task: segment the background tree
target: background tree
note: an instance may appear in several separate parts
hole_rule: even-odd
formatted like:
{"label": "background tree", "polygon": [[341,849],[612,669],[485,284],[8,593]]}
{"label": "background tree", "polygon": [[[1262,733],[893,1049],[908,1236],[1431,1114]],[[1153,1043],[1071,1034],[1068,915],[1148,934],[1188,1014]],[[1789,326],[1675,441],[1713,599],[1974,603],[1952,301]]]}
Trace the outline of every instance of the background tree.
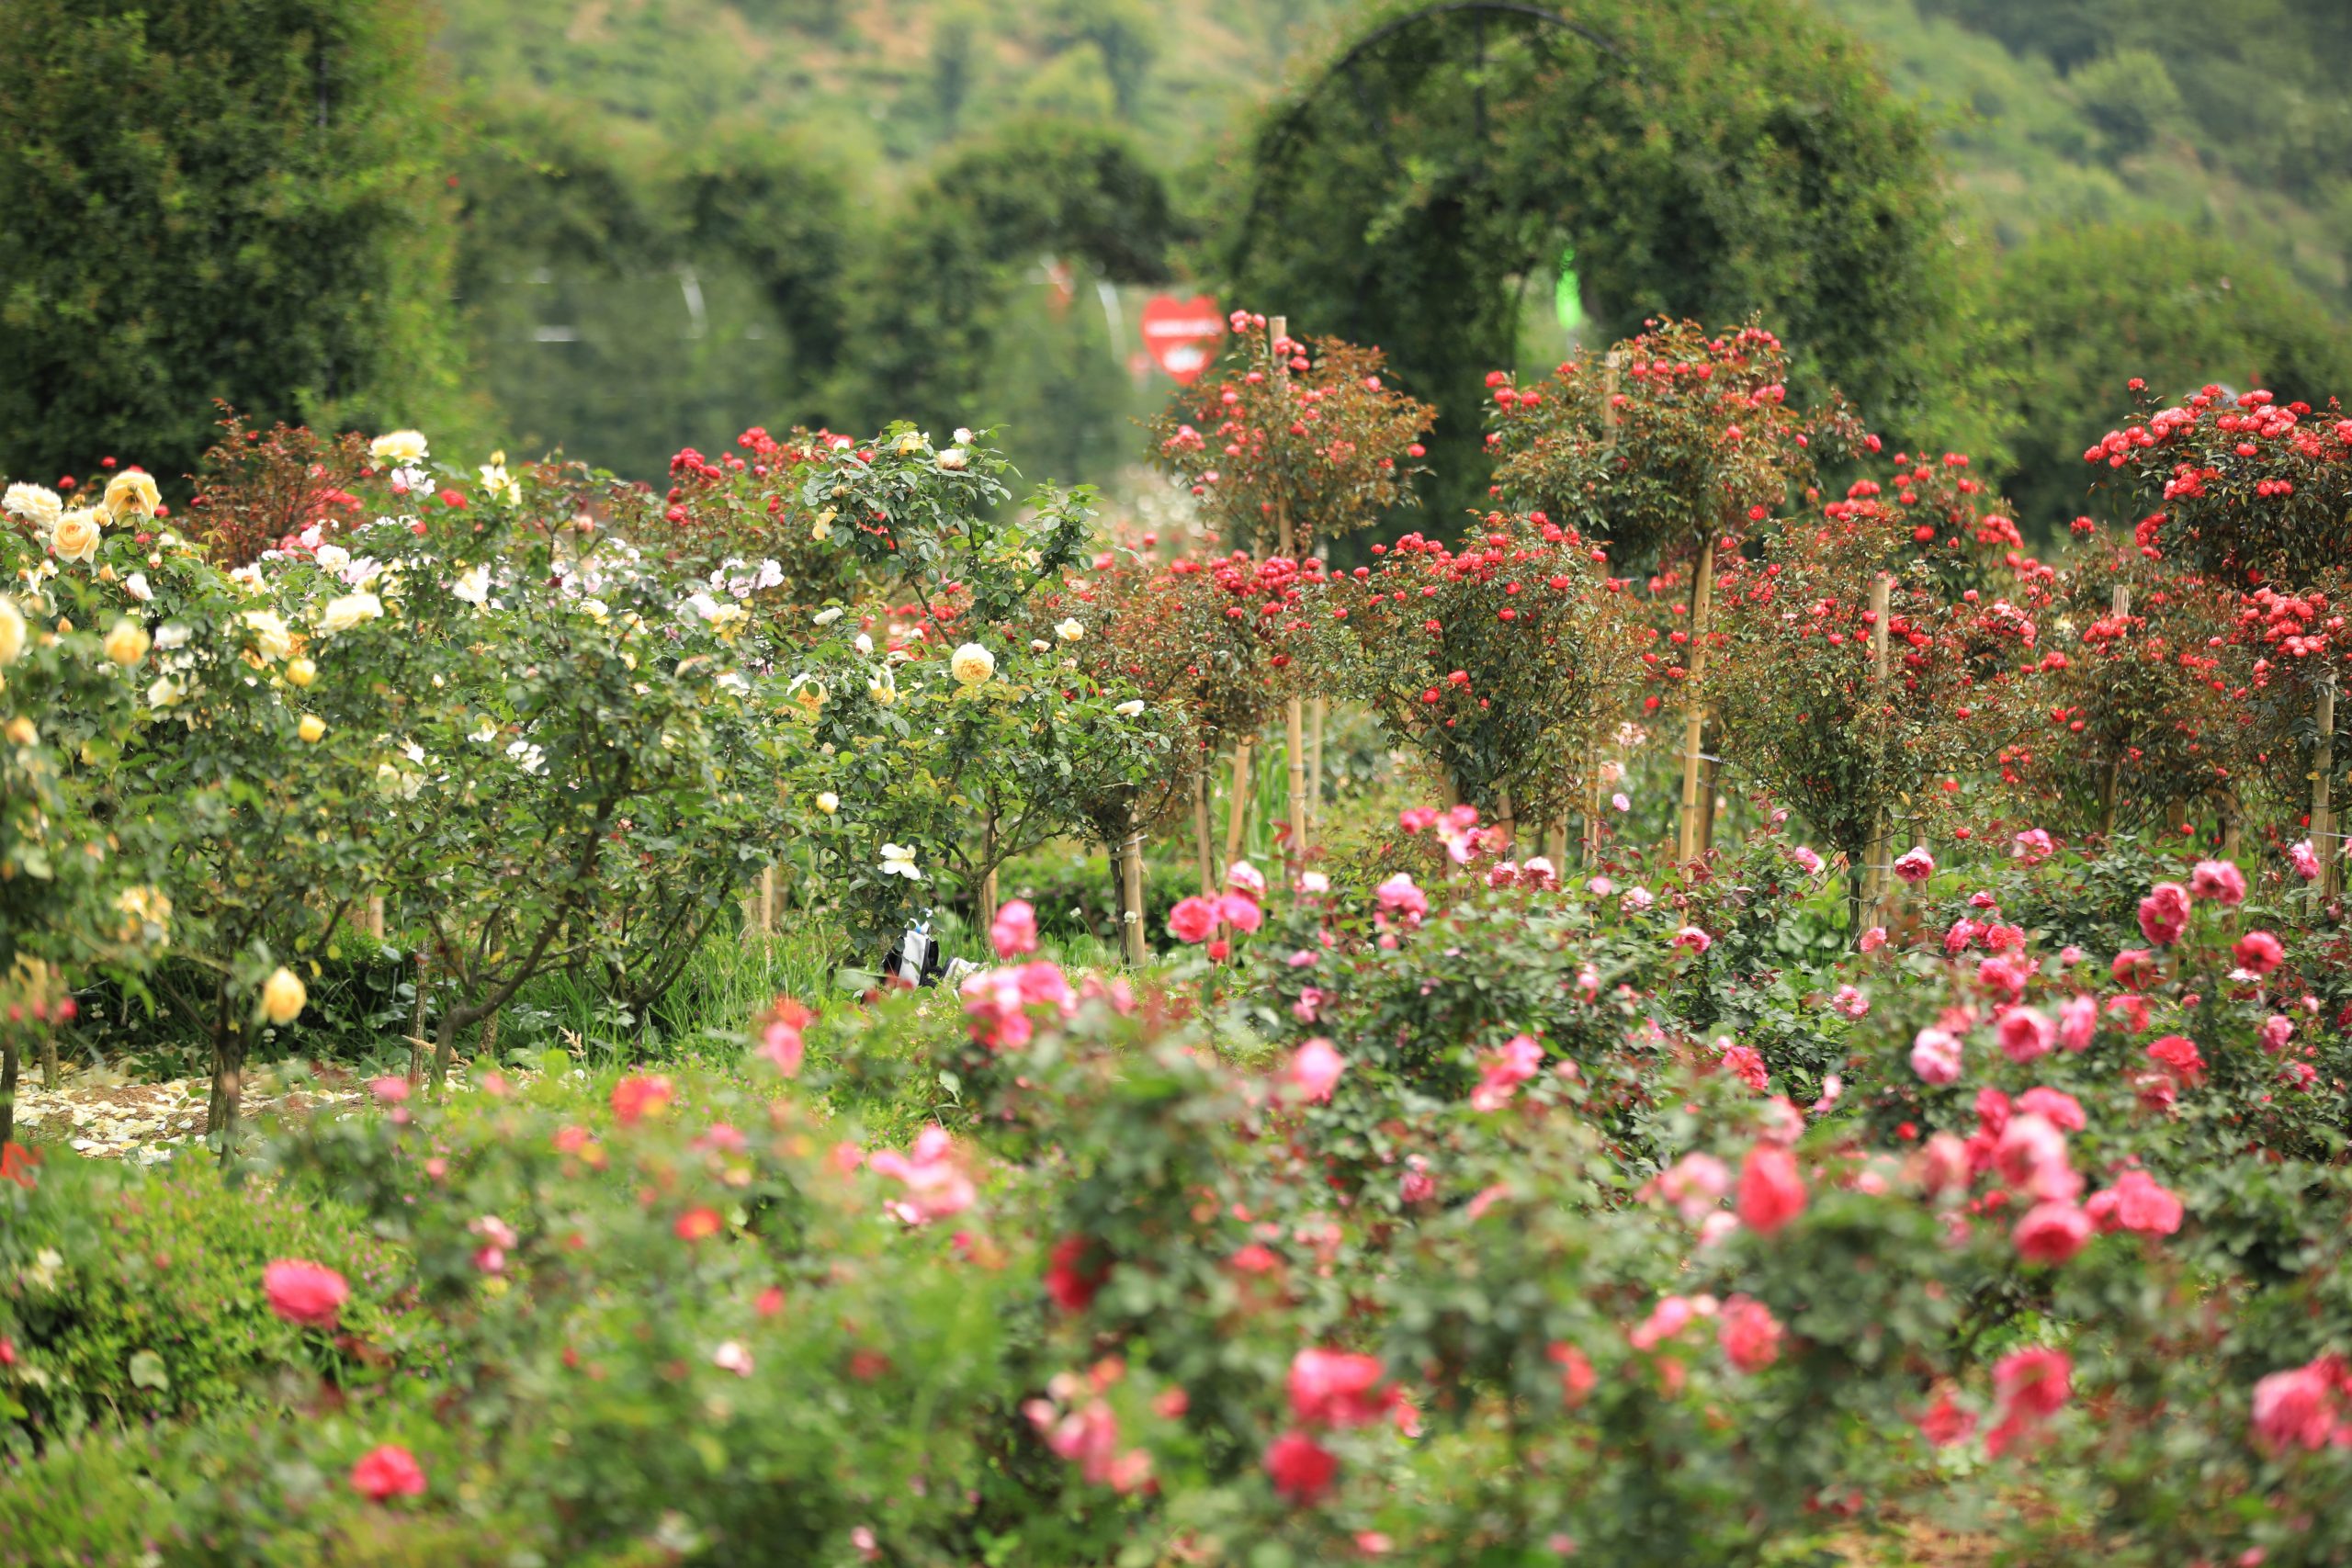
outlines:
{"label": "background tree", "polygon": [[[2165,397],[2180,398],[2212,381],[2238,389],[2269,388],[2282,400],[2324,400],[2329,390],[2352,384],[2352,330],[2273,257],[2214,234],[2166,223],[2048,228],[2003,260],[1998,273],[2002,305],[2020,321],[2018,399],[2022,423],[2008,441],[2016,469],[2003,480],[2029,533],[2046,539],[2097,502],[2080,457],[2082,443],[2129,407],[2124,378],[2135,377]],[[2109,519],[2129,526],[2137,515]]]}
{"label": "background tree", "polygon": [[262,416],[322,423],[419,423],[458,402],[447,290],[450,248],[438,180],[447,118],[426,74],[426,12],[406,0],[17,0],[0,13],[0,207],[10,214],[9,266],[0,302],[0,470],[56,477],[108,452],[134,456],[175,490],[208,444],[216,397]]}

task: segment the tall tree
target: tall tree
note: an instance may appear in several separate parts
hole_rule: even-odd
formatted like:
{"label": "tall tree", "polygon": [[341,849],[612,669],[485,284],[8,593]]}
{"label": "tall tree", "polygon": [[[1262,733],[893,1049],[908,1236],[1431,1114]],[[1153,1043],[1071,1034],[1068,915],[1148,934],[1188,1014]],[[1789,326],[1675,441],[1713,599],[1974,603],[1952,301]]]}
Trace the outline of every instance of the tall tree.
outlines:
{"label": "tall tree", "polygon": [[0,471],[50,476],[110,451],[170,479],[192,470],[209,438],[219,398],[260,415],[324,423],[418,422],[456,403],[447,280],[451,239],[436,174],[442,123],[426,72],[426,17],[412,0],[12,0],[0,9],[0,209],[9,215],[8,257],[0,288]]}

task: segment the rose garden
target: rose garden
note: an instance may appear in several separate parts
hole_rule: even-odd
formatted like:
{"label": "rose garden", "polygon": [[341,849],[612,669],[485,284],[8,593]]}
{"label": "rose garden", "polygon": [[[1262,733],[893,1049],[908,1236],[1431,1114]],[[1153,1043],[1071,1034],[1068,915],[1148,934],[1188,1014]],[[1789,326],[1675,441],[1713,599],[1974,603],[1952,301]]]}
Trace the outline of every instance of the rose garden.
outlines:
{"label": "rose garden", "polygon": [[[2347,921],[2352,418],[2327,399],[2104,367],[2118,417],[2058,432],[2082,515],[2028,515],[1993,460],[1899,435],[1972,367],[1832,326],[1883,242],[1859,238],[1811,288],[1727,310],[1631,311],[1551,366],[1424,375],[1430,317],[1352,333],[1261,290],[1122,437],[1146,489],[1031,482],[987,405],[945,419],[920,366],[885,382],[911,417],[746,429],[648,481],[452,434],[209,409],[190,473],[129,448],[0,484],[0,1559],[27,1564],[2337,1564],[2352,1549],[2352,921]],[[64,1108],[133,1091],[178,1098],[127,1144],[76,1137]]]}

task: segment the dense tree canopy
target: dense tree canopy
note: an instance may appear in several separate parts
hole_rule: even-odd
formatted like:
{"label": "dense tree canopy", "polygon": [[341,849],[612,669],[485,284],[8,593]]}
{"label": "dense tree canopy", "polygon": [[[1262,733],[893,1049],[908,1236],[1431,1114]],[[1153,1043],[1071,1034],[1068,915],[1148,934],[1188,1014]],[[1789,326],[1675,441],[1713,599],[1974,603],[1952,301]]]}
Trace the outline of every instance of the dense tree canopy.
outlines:
{"label": "dense tree canopy", "polygon": [[1631,330],[1651,313],[1735,320],[1760,309],[1809,350],[1804,379],[1835,384],[1896,425],[1946,436],[1959,419],[1947,376],[1960,310],[1945,207],[1918,118],[1896,102],[1849,39],[1804,8],[1777,0],[1582,6],[1574,28],[1511,6],[1403,8],[1264,116],[1235,175],[1237,218],[1220,232],[1216,255],[1238,295],[1303,328],[1380,342],[1407,386],[1441,404],[1436,464],[1457,501],[1474,492],[1483,372],[1514,360],[1523,289],[1572,245],[1587,303],[1606,325]]}
{"label": "dense tree canopy", "polygon": [[107,450],[134,457],[170,480],[191,470],[209,440],[215,397],[261,414],[324,422],[418,420],[451,400],[445,224],[438,221],[440,122],[425,77],[424,10],[401,0],[13,0],[0,9],[0,209],[8,214],[7,260],[0,285],[0,470],[54,475]]}

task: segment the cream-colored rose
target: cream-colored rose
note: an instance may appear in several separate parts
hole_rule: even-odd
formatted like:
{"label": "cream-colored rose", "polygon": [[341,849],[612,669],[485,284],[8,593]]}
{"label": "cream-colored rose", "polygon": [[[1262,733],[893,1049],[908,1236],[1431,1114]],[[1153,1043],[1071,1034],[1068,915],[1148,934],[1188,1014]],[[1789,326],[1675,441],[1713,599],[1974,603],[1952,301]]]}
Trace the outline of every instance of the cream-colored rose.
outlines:
{"label": "cream-colored rose", "polygon": [[57,558],[63,561],[88,562],[94,560],[102,536],[102,514],[96,508],[82,508],[65,512],[59,517],[51,536],[51,546]]}
{"label": "cream-colored rose", "polygon": [[153,709],[166,708],[178,702],[183,694],[180,685],[168,676],[159,678],[152,683],[146,694],[149,706]]}
{"label": "cream-colored rose", "polygon": [[124,581],[123,585],[127,593],[134,600],[142,603],[153,602],[153,592],[143,572],[133,571]]}
{"label": "cream-colored rose", "polygon": [[959,471],[968,468],[968,455],[963,447],[952,446],[938,452],[936,460],[938,467],[944,470]]}
{"label": "cream-colored rose", "polygon": [[28,630],[24,617],[13,600],[0,596],[0,665],[11,664],[21,656],[27,643]]}
{"label": "cream-colored rose", "polygon": [[484,563],[468,570],[460,574],[451,587],[452,593],[460,600],[480,607],[487,604],[491,582],[489,567]]}
{"label": "cream-colored rose", "polygon": [[995,660],[988,649],[977,643],[966,643],[956,649],[951,658],[951,672],[957,684],[967,687],[978,685],[991,679],[995,671]]}
{"label": "cream-colored rose", "polygon": [[261,1007],[264,1017],[272,1024],[281,1026],[291,1023],[302,1011],[307,1003],[307,992],[302,981],[290,969],[281,966],[264,983],[261,995]]}
{"label": "cream-colored rose", "polygon": [[1119,716],[1125,717],[1133,717],[1140,716],[1146,708],[1146,703],[1140,699],[1131,699],[1116,705],[1113,711]]}
{"label": "cream-colored rose", "polygon": [[1062,641],[1077,641],[1084,636],[1084,628],[1081,623],[1074,618],[1067,618],[1057,624],[1055,630],[1057,635]]}
{"label": "cream-colored rose", "polygon": [[62,512],[62,499],[54,491],[41,486],[17,482],[7,487],[4,495],[0,495],[0,509],[29,524],[39,532],[46,534],[53,528]]}
{"label": "cream-colored rose", "polygon": [[831,525],[837,514],[835,509],[828,508],[819,513],[812,525],[812,541],[821,543],[828,541],[831,534]]}
{"label": "cream-colored rose", "polygon": [[114,899],[114,908],[127,918],[118,930],[119,940],[128,942],[150,943],[160,947],[168,942],[168,929],[173,908],[170,899],[158,889],[151,886],[140,886],[123,889]]}
{"label": "cream-colored rose", "polygon": [[383,611],[382,602],[372,592],[362,592],[338,597],[329,602],[322,611],[318,624],[320,631],[330,635],[346,630],[381,615]]}
{"label": "cream-colored rose", "polygon": [[103,496],[105,510],[118,521],[130,513],[153,518],[161,503],[159,491],[153,479],[142,470],[133,468],[119,473],[107,485]]}
{"label": "cream-colored rose", "polygon": [[246,611],[241,618],[254,633],[258,650],[266,660],[279,660],[290,656],[294,647],[292,632],[278,612],[266,611]]}
{"label": "cream-colored rose", "polygon": [[505,467],[503,451],[492,454],[491,462],[480,468],[481,487],[487,499],[508,504],[519,502],[521,496],[520,482],[511,476]]}
{"label": "cream-colored rose", "polygon": [[370,441],[370,455],[377,462],[390,466],[420,462],[426,457],[428,449],[427,438],[421,433],[413,430],[398,430],[379,436]]}
{"label": "cream-colored rose", "polygon": [[820,812],[830,816],[835,814],[839,807],[839,796],[833,792],[826,791],[819,793],[815,799],[815,804]]}
{"label": "cream-colored rose", "polygon": [[304,714],[298,722],[298,734],[300,739],[307,743],[314,743],[322,739],[326,731],[325,724],[315,715]]}
{"label": "cream-colored rose", "polygon": [[107,657],[114,662],[126,667],[137,665],[144,659],[152,645],[152,639],[145,628],[134,621],[124,619],[117,623],[105,638],[103,646]]}
{"label": "cream-colored rose", "polygon": [[288,661],[285,673],[289,682],[299,688],[306,688],[312,684],[316,678],[317,671],[314,661],[306,657],[294,659]]}
{"label": "cream-colored rose", "polygon": [[749,613],[740,605],[729,604],[717,605],[707,617],[707,623],[716,636],[723,642],[732,642],[749,622]]}
{"label": "cream-colored rose", "polygon": [[22,716],[18,716],[9,720],[5,728],[6,739],[12,744],[22,747],[35,745],[39,739],[39,732],[31,718]]}

